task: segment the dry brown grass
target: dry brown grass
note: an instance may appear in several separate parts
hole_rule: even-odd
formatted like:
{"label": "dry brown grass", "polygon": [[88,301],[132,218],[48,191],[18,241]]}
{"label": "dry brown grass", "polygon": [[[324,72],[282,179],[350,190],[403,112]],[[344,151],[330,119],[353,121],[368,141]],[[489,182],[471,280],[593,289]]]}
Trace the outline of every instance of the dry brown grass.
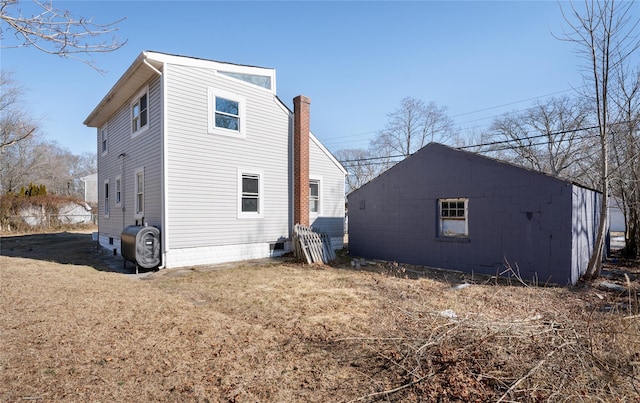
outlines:
{"label": "dry brown grass", "polygon": [[401,267],[380,265],[357,271],[346,267],[318,267],[287,263],[239,264],[221,271],[203,267],[155,272],[142,278],[101,271],[56,257],[54,262],[17,257],[0,256],[0,401],[41,401],[367,401],[587,401],[637,401],[640,397],[640,320],[636,283],[629,282],[632,293],[611,293],[587,286],[576,288],[535,288],[501,285],[489,281],[457,290],[449,289],[452,284],[437,278],[407,279]]}

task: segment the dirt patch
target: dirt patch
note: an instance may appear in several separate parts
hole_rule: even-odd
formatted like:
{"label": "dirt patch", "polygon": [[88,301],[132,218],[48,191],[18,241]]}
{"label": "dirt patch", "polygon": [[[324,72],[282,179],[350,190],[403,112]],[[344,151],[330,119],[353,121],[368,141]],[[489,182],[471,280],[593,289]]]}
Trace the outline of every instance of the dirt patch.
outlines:
{"label": "dirt patch", "polygon": [[[640,372],[640,311],[635,284],[609,280],[624,286],[624,292],[605,291],[588,284],[572,288],[537,288],[502,284],[489,279],[462,288],[454,285],[471,280],[442,270],[415,275],[416,268],[378,262],[356,271],[347,258],[335,267],[301,265],[287,260],[251,262],[209,267],[203,266],[147,273],[143,278],[110,272],[107,256],[96,250],[90,234],[63,233],[39,238],[1,237],[0,278],[0,400],[5,401],[278,401],[598,401],[637,401]],[[633,274],[638,265],[615,268]]]}

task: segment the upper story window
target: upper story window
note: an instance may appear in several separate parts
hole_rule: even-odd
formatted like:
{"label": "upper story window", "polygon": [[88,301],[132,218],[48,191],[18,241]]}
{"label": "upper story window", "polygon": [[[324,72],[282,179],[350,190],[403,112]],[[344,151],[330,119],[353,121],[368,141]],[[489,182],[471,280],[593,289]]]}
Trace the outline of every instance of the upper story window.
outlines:
{"label": "upper story window", "polygon": [[239,170],[238,175],[239,184],[238,185],[239,190],[238,199],[238,218],[261,218],[263,215],[263,191],[262,174],[256,171],[250,172]]}
{"label": "upper story window", "polygon": [[270,90],[272,86],[271,83],[271,76],[265,76],[259,75],[238,73],[223,71],[219,71],[220,74],[230,77]]}
{"label": "upper story window", "polygon": [[209,125],[208,129],[209,133],[227,135],[237,137],[245,137],[245,128],[246,124],[245,111],[245,97],[225,91],[209,88],[208,92],[209,100]]}
{"label": "upper story window", "polygon": [[146,88],[138,94],[134,99],[131,105],[131,121],[132,135],[136,135],[141,133],[148,128],[148,119],[149,115],[148,104],[148,88]]}
{"label": "upper story window", "polygon": [[108,150],[108,132],[106,128],[104,128],[100,130],[101,136],[101,146],[100,144],[102,156],[103,155],[107,154]]}
{"label": "upper story window", "polygon": [[222,128],[235,131],[239,131],[240,127],[239,102],[220,97],[215,97],[215,128]]}
{"label": "upper story window", "polygon": [[468,237],[468,199],[462,198],[458,198],[454,199],[439,199],[439,211],[440,221],[439,235],[443,237],[451,237],[464,238]]}

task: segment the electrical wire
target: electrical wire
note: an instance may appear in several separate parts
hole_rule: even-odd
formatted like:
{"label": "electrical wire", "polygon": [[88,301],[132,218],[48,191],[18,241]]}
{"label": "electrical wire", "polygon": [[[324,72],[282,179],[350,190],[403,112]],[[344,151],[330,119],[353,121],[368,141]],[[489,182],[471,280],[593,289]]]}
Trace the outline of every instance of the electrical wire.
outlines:
{"label": "electrical wire", "polygon": [[[465,149],[476,148],[506,144],[522,141],[554,136],[598,129],[600,126],[590,126],[588,127],[571,129],[531,136],[527,136],[520,138],[503,140],[465,146],[454,147],[458,149]],[[386,164],[390,161],[384,161],[376,162],[372,164],[371,161],[398,158],[405,158],[413,154],[399,154],[397,155],[382,156],[353,159],[347,159],[339,161],[344,165],[348,165],[352,166],[361,165],[365,166],[369,165]],[[553,143],[558,143],[571,140],[571,139],[550,140],[549,141],[526,144],[519,144],[488,149],[484,151],[491,152],[509,150],[550,144]],[[622,124],[628,124],[628,121],[610,123],[610,127]],[[579,137],[580,140],[591,136],[598,136],[587,134]],[[369,161],[365,164],[354,164]]]}

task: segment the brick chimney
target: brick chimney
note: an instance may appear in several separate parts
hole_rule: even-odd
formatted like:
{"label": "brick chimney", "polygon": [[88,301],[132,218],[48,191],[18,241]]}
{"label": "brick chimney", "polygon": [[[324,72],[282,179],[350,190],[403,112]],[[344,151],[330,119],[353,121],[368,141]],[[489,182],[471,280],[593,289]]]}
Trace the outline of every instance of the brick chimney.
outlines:
{"label": "brick chimney", "polygon": [[309,225],[309,139],[310,117],[310,99],[302,94],[293,99],[294,109],[294,183],[293,187],[294,191],[294,224]]}

